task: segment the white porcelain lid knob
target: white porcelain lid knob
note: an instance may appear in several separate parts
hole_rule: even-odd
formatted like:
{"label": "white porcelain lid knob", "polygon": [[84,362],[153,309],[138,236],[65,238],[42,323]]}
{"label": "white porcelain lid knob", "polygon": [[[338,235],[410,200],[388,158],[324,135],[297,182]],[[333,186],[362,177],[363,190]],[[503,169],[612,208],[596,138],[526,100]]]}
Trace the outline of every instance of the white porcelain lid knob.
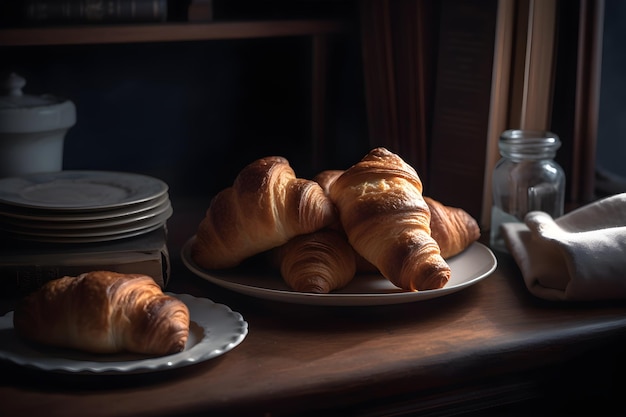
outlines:
{"label": "white porcelain lid knob", "polygon": [[15,73],[11,73],[2,83],[3,93],[5,95],[16,97],[22,96],[23,94],[22,90],[26,84],[26,80],[19,75]]}
{"label": "white porcelain lid knob", "polygon": [[7,133],[29,133],[51,131],[59,129],[68,129],[76,123],[76,110],[73,101],[47,94],[36,95],[26,94],[22,91],[26,84],[26,79],[15,73],[11,73],[0,81],[0,134]]}

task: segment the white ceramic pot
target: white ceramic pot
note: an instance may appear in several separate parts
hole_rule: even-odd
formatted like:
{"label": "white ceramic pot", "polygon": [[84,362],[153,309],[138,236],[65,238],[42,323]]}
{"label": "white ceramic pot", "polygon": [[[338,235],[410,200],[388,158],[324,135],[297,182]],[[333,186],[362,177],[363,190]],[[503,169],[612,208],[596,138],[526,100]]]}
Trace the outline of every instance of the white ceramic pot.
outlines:
{"label": "white ceramic pot", "polygon": [[21,91],[27,82],[21,77],[13,72],[2,83],[3,92],[0,96],[0,177],[18,176],[32,173],[61,171],[63,167],[63,151],[66,132],[76,123],[76,108],[72,101],[46,94],[42,95],[26,95]]}

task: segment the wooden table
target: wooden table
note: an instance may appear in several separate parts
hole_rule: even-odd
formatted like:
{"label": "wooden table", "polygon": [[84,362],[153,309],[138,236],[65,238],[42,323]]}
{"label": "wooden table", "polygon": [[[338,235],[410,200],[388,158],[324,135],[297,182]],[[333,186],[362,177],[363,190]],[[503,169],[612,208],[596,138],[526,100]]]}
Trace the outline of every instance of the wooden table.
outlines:
{"label": "wooden table", "polygon": [[[381,415],[392,412],[448,415],[481,411],[476,415],[527,410],[547,409],[549,416],[556,410],[575,410],[592,405],[598,414],[626,410],[616,399],[618,384],[625,382],[622,350],[626,339],[626,303],[571,305],[547,303],[533,298],[523,285],[517,266],[509,256],[498,254],[499,264],[495,273],[470,288],[438,299],[398,305],[369,307],[337,307],[296,305],[253,298],[224,290],[189,273],[173,253],[174,271],[169,291],[207,297],[240,312],[249,324],[249,335],[239,346],[218,358],[192,366],[154,374],[111,376],[59,375],[23,369],[8,363],[0,364],[0,416],[88,416],[180,416],[238,414],[265,416],[296,415],[344,415]],[[11,303],[2,300],[2,313],[11,308]]]}

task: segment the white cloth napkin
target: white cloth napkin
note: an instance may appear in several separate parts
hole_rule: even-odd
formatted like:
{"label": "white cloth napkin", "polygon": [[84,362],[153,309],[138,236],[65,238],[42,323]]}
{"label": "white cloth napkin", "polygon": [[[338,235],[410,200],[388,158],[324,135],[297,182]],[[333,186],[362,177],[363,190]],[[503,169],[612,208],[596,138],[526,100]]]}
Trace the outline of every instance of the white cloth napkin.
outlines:
{"label": "white cloth napkin", "polygon": [[523,223],[506,223],[501,226],[504,239],[510,252],[521,270],[526,286],[533,295],[544,299],[581,301],[619,299],[626,299],[626,192],[596,201],[555,219],[546,213],[538,211],[531,212],[526,215]]}

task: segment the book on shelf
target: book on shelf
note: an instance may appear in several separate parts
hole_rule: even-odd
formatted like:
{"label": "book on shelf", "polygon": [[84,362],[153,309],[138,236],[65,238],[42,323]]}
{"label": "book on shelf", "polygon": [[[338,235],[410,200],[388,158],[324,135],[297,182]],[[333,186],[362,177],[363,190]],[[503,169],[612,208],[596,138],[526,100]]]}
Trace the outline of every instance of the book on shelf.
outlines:
{"label": "book on shelf", "polygon": [[167,232],[165,227],[135,237],[106,242],[77,244],[33,243],[4,239],[0,256],[0,298],[9,298],[22,296],[38,288],[48,281],[66,276],[76,276],[82,273],[98,270],[105,270],[123,273],[136,273],[151,276],[160,287],[164,289],[169,281],[170,271],[170,258],[167,246]]}
{"label": "book on shelf", "polygon": [[163,22],[167,20],[168,12],[168,0],[25,0],[21,1],[6,2],[2,4],[3,24],[18,26],[62,24],[113,23]]}

